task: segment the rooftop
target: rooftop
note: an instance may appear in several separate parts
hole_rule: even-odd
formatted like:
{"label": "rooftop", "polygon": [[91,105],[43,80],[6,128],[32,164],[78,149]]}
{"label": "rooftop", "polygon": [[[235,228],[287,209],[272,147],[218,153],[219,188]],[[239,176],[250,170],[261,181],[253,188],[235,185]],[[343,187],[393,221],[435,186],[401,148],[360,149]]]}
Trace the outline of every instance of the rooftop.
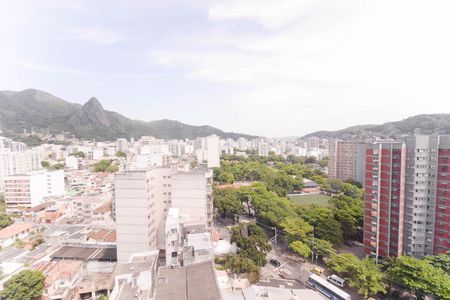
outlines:
{"label": "rooftop", "polygon": [[156,283],[156,289],[155,300],[219,300],[221,297],[215,277],[214,268],[212,262],[202,262],[204,263],[195,264],[184,267],[159,267]]}
{"label": "rooftop", "polygon": [[33,227],[33,224],[27,223],[15,223],[1,230],[0,231],[0,240],[5,240],[10,238],[16,235],[26,231]]}
{"label": "rooftop", "polygon": [[51,253],[50,259],[66,259],[81,260],[85,261],[89,260],[110,261],[117,261],[117,252],[115,248],[103,248],[87,247],[83,247],[63,246],[52,254]]}

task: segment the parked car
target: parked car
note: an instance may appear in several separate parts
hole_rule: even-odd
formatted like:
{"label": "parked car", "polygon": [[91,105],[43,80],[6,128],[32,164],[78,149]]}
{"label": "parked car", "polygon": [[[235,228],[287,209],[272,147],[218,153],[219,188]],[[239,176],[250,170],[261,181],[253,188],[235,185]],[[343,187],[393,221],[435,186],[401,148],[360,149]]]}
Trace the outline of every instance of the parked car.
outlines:
{"label": "parked car", "polygon": [[339,277],[338,276],[333,274],[333,275],[328,276],[327,279],[329,282],[339,287],[344,287],[345,283],[345,279],[343,279]]}
{"label": "parked car", "polygon": [[344,240],[344,244],[350,247],[353,247],[354,246],[354,242],[350,240],[346,240],[345,242]]}
{"label": "parked car", "polygon": [[318,275],[322,275],[324,273],[324,269],[323,268],[318,266],[315,266],[310,269],[312,273],[314,273]]}
{"label": "parked car", "polygon": [[281,265],[281,264],[278,260],[274,259],[270,259],[270,264],[271,264],[276,267],[280,267]]}

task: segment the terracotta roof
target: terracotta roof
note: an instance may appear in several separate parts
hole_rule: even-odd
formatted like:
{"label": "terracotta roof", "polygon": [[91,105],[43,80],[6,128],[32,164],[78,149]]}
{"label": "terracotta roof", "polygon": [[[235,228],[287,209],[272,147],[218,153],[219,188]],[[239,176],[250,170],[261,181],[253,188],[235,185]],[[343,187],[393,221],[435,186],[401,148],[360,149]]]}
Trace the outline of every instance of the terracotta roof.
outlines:
{"label": "terracotta roof", "polygon": [[30,211],[37,212],[43,210],[47,207],[48,204],[47,203],[43,203],[41,204],[40,204],[29,209]]}
{"label": "terracotta roof", "polygon": [[90,239],[99,240],[103,238],[103,237],[109,233],[107,230],[100,230],[96,231],[93,231],[88,234],[88,238]]}
{"label": "terracotta roof", "polygon": [[55,261],[41,262],[34,266],[33,269],[38,270],[43,272],[46,277],[45,282],[46,287],[50,286],[55,280],[62,279],[70,279],[74,277],[79,271],[82,265],[82,261],[70,261]]}
{"label": "terracotta roof", "polygon": [[111,202],[109,202],[95,209],[94,212],[101,213],[106,213],[111,212]]}
{"label": "terracotta roof", "polygon": [[246,182],[235,182],[232,184],[228,184],[218,185],[217,188],[222,189],[230,188],[235,189],[245,186],[249,186],[254,182],[248,182],[244,181]]}
{"label": "terracotta roof", "polygon": [[107,242],[115,242],[116,240],[116,230],[113,230],[104,237],[104,241]]}
{"label": "terracotta roof", "polygon": [[28,230],[33,227],[33,225],[29,223],[15,223],[1,230],[0,231],[0,239],[7,239],[13,236]]}
{"label": "terracotta roof", "polygon": [[99,241],[109,242],[113,242],[116,241],[116,231],[114,230],[110,231],[106,230],[99,230],[97,231],[93,231],[89,233],[88,238],[91,239]]}
{"label": "terracotta roof", "polygon": [[45,211],[43,215],[43,218],[49,219],[56,218],[62,215],[62,212],[58,211]]}

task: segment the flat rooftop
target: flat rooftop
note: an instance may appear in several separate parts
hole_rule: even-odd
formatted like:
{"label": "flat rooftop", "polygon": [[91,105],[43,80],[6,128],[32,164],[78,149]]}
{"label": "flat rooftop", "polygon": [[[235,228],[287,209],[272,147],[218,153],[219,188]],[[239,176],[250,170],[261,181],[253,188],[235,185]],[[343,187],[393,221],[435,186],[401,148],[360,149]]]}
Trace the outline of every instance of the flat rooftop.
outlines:
{"label": "flat rooftop", "polygon": [[50,257],[52,259],[67,259],[89,261],[87,260],[110,261],[117,261],[117,252],[116,248],[99,248],[85,247],[63,246],[52,254]]}
{"label": "flat rooftop", "polygon": [[186,267],[163,267],[159,268],[156,283],[156,287],[155,300],[220,300],[221,296],[218,287],[215,276],[214,267],[212,262],[204,262],[198,264],[190,265]]}

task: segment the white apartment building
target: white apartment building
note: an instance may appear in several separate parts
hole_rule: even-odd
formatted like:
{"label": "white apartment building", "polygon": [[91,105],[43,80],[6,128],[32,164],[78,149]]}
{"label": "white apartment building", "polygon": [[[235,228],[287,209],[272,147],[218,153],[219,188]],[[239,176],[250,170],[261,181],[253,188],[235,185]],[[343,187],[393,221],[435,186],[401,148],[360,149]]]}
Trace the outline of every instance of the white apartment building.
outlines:
{"label": "white apartment building", "polygon": [[65,191],[64,180],[64,172],[60,170],[49,172],[45,170],[40,170],[38,171],[33,171],[26,174],[7,176],[4,180],[5,187],[4,191],[6,208],[6,213],[15,213],[21,210],[33,207],[43,203],[47,197],[64,195]]}
{"label": "white apartment building", "polygon": [[206,161],[207,159],[207,167],[209,168],[220,167],[220,150],[219,137],[216,135],[211,135],[206,138],[207,156]]}
{"label": "white apartment building", "polygon": [[179,208],[180,217],[184,225],[192,225],[196,224],[208,227],[212,226],[213,209],[212,192],[212,170],[201,170],[199,169],[188,172],[178,172],[172,175],[171,206]]}
{"label": "white apartment building", "polygon": [[0,191],[4,190],[3,189],[3,180],[5,176],[20,174],[24,174],[33,170],[38,170],[42,168],[41,163],[41,155],[38,151],[34,150],[16,151],[12,151],[8,148],[0,148]]}
{"label": "white apartment building", "polygon": [[156,168],[147,170],[131,170],[115,174],[114,186],[115,184],[114,197],[115,216],[117,227],[117,254],[119,263],[123,263],[127,262],[133,252],[140,252],[156,250],[161,244],[165,246],[164,237],[164,210],[170,206],[170,169],[166,168]]}
{"label": "white apartment building", "polygon": [[117,150],[125,153],[128,152],[128,143],[127,139],[123,138],[119,138],[121,139],[117,139],[116,144]]}
{"label": "white apartment building", "polygon": [[167,217],[165,223],[165,248],[166,266],[175,266],[179,264],[179,255],[181,244],[181,228],[179,212],[179,208],[171,208],[168,210]]}
{"label": "white apartment building", "polygon": [[448,213],[450,204],[448,188],[450,180],[450,136],[438,136],[414,136],[406,139],[407,150],[406,161],[405,196],[404,233],[404,249],[406,254],[421,257],[427,255],[437,255],[448,251],[450,244],[448,227],[450,223]]}
{"label": "white apartment building", "polygon": [[260,142],[259,144],[258,142],[258,155],[261,156],[267,156],[269,155],[270,147],[268,143],[264,142]]}
{"label": "white apartment building", "polygon": [[242,151],[244,151],[248,149],[248,142],[245,138],[241,137],[239,139],[238,137],[237,144],[237,148]]}

